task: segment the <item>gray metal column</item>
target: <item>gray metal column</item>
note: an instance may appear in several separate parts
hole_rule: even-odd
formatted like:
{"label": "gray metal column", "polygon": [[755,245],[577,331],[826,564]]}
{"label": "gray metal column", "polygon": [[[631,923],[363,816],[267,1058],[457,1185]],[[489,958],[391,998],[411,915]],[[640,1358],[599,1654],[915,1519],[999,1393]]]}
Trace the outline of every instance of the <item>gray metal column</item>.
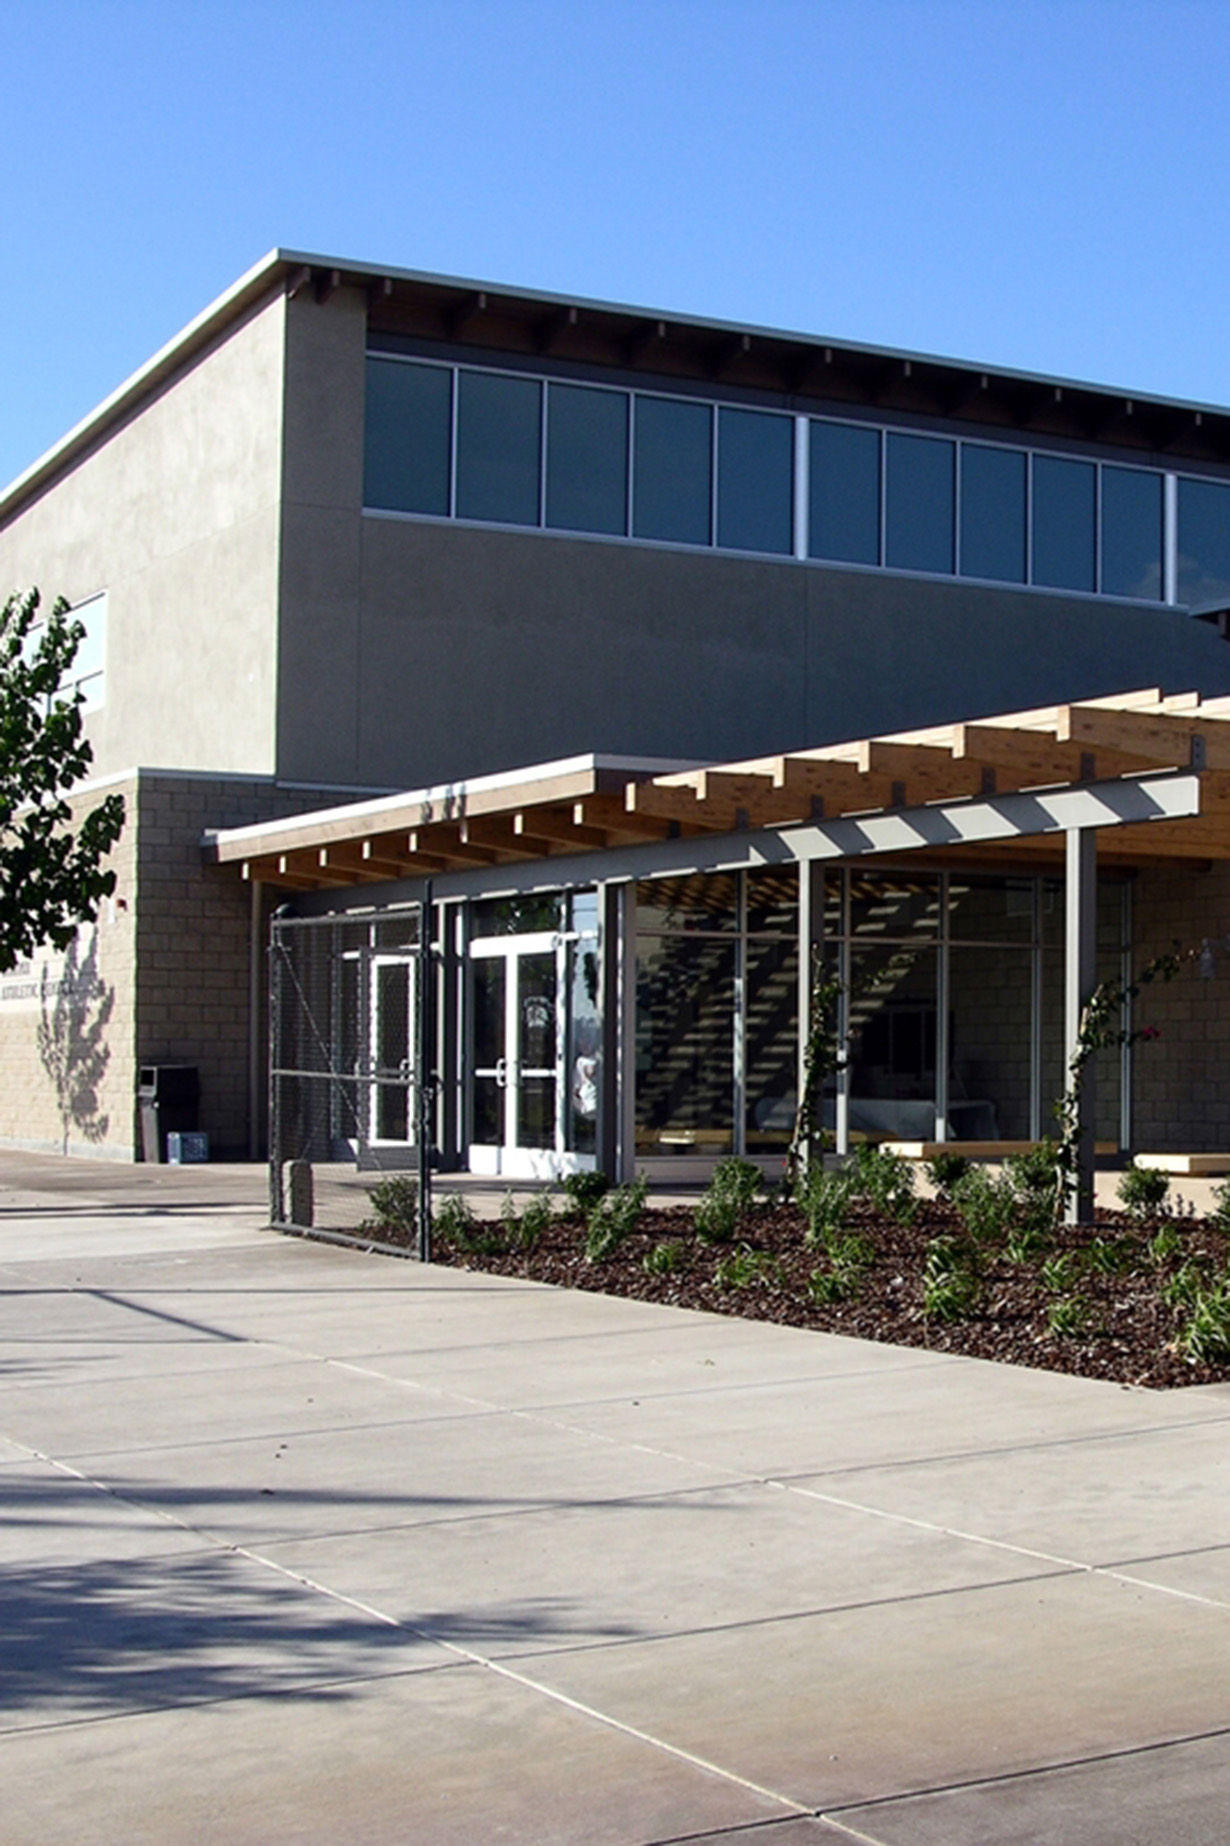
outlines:
{"label": "gray metal column", "polygon": [[599,886],[601,1056],[599,1065],[598,1110],[596,1129],[596,1165],[599,1171],[613,1178],[619,1169],[620,1120],[619,1094],[620,1032],[620,948],[622,929],[620,886],[608,883]]}
{"label": "gray metal column", "polygon": [[[817,961],[824,949],[824,865],[814,861],[800,865],[799,878],[798,1010],[798,1052],[797,1095],[802,1101],[806,1078],[806,1050],[812,1026],[812,997]],[[801,1151],[804,1162],[821,1157],[822,1149],[804,1145]]]}
{"label": "gray metal column", "polygon": [[[1064,1012],[1065,1088],[1069,1080],[1070,1062],[1077,1048],[1082,1014],[1096,986],[1097,916],[1096,889],[1096,829],[1069,829],[1066,834],[1065,920],[1065,1008]],[[1067,1218],[1070,1223],[1090,1222],[1093,1214],[1095,1141],[1095,1085],[1092,1059],[1085,1066],[1080,1087],[1078,1122],[1080,1132],[1075,1190],[1069,1200]]]}

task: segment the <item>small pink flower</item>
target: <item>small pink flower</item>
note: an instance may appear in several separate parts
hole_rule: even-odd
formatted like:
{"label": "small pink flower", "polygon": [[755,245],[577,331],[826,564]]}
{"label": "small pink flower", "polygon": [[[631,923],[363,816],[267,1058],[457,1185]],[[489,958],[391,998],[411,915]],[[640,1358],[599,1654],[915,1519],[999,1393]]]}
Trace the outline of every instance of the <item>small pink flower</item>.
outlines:
{"label": "small pink flower", "polygon": [[1143,1040],[1155,1040],[1161,1037],[1160,1028],[1151,1024],[1141,1029],[1140,1036]]}

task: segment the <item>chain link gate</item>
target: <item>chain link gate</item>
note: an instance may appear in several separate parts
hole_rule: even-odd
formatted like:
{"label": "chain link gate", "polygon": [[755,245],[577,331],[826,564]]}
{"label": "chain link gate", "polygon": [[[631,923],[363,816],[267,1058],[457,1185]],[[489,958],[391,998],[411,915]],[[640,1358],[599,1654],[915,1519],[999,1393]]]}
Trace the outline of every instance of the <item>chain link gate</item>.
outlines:
{"label": "chain link gate", "polygon": [[415,1235],[419,1259],[430,1259],[432,1210],[431,1187],[438,1079],[435,1067],[436,961],[430,884],[421,903],[367,918],[274,916],[269,957],[269,1096],[270,1218],[274,1227],[291,1231],[313,1230],[370,1244],[368,1184],[373,1173],[417,1175],[413,1226],[405,1209],[398,1228]]}

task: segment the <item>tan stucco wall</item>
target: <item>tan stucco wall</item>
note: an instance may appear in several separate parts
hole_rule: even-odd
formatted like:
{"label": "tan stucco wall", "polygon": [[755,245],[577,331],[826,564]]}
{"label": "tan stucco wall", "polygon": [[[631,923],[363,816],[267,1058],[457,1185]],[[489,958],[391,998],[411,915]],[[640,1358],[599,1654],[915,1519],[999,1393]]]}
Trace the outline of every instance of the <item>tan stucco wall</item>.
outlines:
{"label": "tan stucco wall", "polygon": [[273,768],[284,301],[279,295],[199,357],[0,530],[0,592],[36,583],[47,597],[62,593],[75,603],[103,589],[108,594],[106,703],[88,722],[98,775],[143,763],[270,774]]}
{"label": "tan stucco wall", "polygon": [[[65,955],[42,949],[0,983],[0,1142],[10,1146],[98,1157],[131,1158],[135,1082],[136,784],[131,780],[112,785],[125,799],[128,821],[111,861],[118,876],[116,893],[104,902],[97,924],[81,926],[76,944]],[[71,803],[76,819],[94,807],[103,791],[78,795]]]}

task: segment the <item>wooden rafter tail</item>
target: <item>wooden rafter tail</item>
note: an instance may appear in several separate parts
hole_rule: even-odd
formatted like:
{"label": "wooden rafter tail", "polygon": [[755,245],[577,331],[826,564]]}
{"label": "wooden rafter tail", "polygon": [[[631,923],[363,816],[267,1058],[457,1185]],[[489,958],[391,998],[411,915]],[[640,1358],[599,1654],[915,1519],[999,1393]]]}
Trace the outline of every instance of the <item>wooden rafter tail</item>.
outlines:
{"label": "wooden rafter tail", "polygon": [[780,760],[783,785],[800,808],[800,818],[832,818],[843,813],[862,812],[893,805],[892,779],[876,774],[861,772],[855,762],[791,753]]}
{"label": "wooden rafter tail", "polygon": [[1062,741],[1122,751],[1155,765],[1190,767],[1195,760],[1193,739],[1202,744],[1203,767],[1230,770],[1230,725],[1223,719],[1199,717],[1177,712],[1110,711],[1078,703],[1061,709],[1058,733]]}
{"label": "wooden rafter tail", "polygon": [[489,850],[498,858],[529,859],[543,857],[548,849],[545,841],[517,835],[514,830],[512,813],[479,817],[468,817],[459,823],[459,841],[461,845]]}
{"label": "wooden rafter tail", "polygon": [[724,804],[702,803],[691,786],[664,785],[656,779],[642,783],[628,783],[625,792],[626,813],[639,817],[646,816],[673,822],[703,831],[732,831],[738,822],[733,807],[727,810]]}
{"label": "wooden rafter tail", "polygon": [[668,838],[675,822],[640,813],[629,813],[623,795],[600,794],[574,802],[572,810],[576,826],[604,835],[604,844],[640,843]]}
{"label": "wooden rafter tail", "polygon": [[462,869],[470,865],[487,866],[498,863],[499,855],[491,849],[468,843],[460,838],[461,822],[433,824],[430,830],[413,830],[409,836],[412,851],[421,862],[433,858],[440,860],[439,870]]}
{"label": "wooden rafter tail", "polygon": [[519,837],[539,840],[550,847],[573,851],[603,849],[607,843],[606,831],[577,820],[572,809],[549,808],[521,811],[513,814],[513,833]]}
{"label": "wooden rafter tail", "polygon": [[881,740],[870,740],[861,747],[859,765],[862,774],[886,779],[911,804],[939,797],[957,798],[963,796],[993,792],[982,772],[982,766],[954,759],[950,750],[936,745],[904,744]]}

